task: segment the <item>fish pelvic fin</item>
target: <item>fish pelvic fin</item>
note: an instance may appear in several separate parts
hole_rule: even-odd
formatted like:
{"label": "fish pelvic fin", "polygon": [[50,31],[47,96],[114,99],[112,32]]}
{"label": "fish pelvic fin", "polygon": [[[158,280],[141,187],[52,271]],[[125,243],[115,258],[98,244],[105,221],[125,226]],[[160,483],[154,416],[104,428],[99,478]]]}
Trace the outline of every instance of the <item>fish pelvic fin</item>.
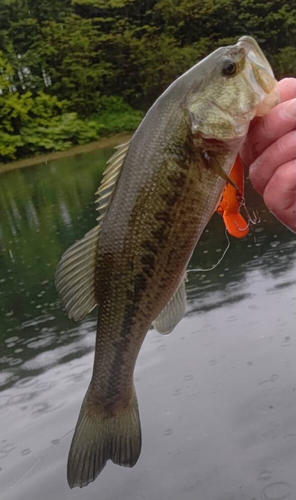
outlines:
{"label": "fish pelvic fin", "polygon": [[186,279],[186,272],[180,282],[177,289],[167,304],[157,318],[153,322],[152,324],[156,331],[161,334],[166,335],[172,332],[177,325],[181,320],[186,312],[187,303],[186,298],[186,287],[185,283]]}
{"label": "fish pelvic fin", "polygon": [[106,465],[107,461],[111,460],[116,464],[127,467],[133,467],[136,463],[139,457],[141,449],[141,428],[136,394],[134,390],[130,401],[128,405],[111,413],[90,402],[89,394],[91,389],[89,389],[83,402],[69,452],[67,471],[67,477],[70,488],[78,486],[81,488],[94,481]]}

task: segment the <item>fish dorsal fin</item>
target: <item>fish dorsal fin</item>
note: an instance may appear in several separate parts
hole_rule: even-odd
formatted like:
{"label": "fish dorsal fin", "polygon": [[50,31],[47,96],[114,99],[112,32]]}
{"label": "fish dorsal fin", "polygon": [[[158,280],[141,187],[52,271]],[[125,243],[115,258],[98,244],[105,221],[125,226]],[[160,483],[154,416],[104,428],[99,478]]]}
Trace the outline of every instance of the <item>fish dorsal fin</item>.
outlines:
{"label": "fish dorsal fin", "polygon": [[108,166],[103,175],[103,179],[97,193],[99,196],[97,200],[99,213],[98,219],[99,223],[96,227],[87,233],[84,237],[69,248],[63,255],[57,268],[56,277],[56,285],[63,304],[67,311],[69,317],[75,321],[80,320],[94,308],[97,304],[95,284],[96,265],[97,261],[100,227],[103,219],[111,200],[116,185],[129,147],[130,141],[118,147],[116,152],[108,162]]}
{"label": "fish dorsal fin", "polygon": [[115,188],[118,180],[130,145],[130,141],[129,141],[117,147],[117,151],[113,155],[107,162],[108,166],[104,172],[102,181],[96,193],[98,196],[96,202],[98,205],[97,209],[100,213],[97,219],[100,225],[108,208],[112,199]]}
{"label": "fish dorsal fin", "polygon": [[56,286],[61,298],[61,301],[67,311],[69,318],[77,321],[81,319],[93,309],[97,304],[95,293],[95,275],[97,251],[98,247],[99,226],[97,226],[89,232],[79,241],[70,247],[63,255],[58,265],[56,275]]}
{"label": "fish dorsal fin", "polygon": [[185,274],[173,296],[159,315],[152,324],[155,329],[160,333],[164,335],[171,333],[176,326],[182,319],[186,311],[186,288],[185,284],[186,278],[186,274]]}

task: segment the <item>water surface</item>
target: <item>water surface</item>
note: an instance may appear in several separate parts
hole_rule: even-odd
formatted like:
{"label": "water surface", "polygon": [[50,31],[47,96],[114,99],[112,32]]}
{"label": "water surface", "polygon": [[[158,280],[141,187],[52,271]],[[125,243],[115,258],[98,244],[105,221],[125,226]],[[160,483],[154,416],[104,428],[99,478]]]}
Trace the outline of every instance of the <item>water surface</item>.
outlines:
{"label": "water surface", "polygon": [[[152,331],[148,333],[138,360],[135,376],[143,430],[143,449],[138,464],[132,469],[124,469],[109,463],[98,479],[86,488],[70,490],[66,482],[66,463],[69,446],[81,403],[91,375],[96,317],[96,311],[76,325],[68,319],[59,302],[54,285],[55,268],[63,251],[95,225],[94,195],[111,149],[96,152],[0,175],[0,497],[9,500],[170,500],[279,500],[296,498],[296,349],[295,332],[296,300],[296,238],[267,212],[252,189],[247,192],[248,208],[259,209],[261,221],[243,241],[231,239],[229,251],[215,270],[190,272],[188,276],[188,314],[172,334],[164,337]],[[220,258],[227,244],[221,218],[215,214],[192,257],[190,268],[210,269]]]}

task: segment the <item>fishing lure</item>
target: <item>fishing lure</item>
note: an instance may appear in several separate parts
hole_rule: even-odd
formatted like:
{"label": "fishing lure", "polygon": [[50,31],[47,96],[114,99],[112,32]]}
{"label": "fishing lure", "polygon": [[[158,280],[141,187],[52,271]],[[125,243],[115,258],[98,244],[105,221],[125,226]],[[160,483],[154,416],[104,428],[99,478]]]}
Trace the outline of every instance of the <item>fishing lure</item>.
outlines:
{"label": "fishing lure", "polygon": [[238,155],[233,166],[229,177],[232,182],[227,182],[223,192],[222,197],[218,206],[217,211],[223,218],[224,223],[227,230],[230,235],[237,238],[244,238],[249,232],[249,220],[247,223],[239,211],[244,204],[244,172],[242,163]]}

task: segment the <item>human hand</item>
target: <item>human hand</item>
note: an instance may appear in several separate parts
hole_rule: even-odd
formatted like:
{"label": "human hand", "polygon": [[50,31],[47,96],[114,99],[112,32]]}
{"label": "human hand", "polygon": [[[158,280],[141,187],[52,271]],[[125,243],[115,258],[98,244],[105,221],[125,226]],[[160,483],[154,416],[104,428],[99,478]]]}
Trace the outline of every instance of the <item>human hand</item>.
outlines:
{"label": "human hand", "polygon": [[243,161],[249,167],[249,177],[254,188],[261,194],[268,209],[285,225],[292,231],[296,233],[296,78],[287,78],[278,82],[279,104],[275,107],[263,118],[255,118],[251,124],[246,140],[241,150],[240,154]]}

